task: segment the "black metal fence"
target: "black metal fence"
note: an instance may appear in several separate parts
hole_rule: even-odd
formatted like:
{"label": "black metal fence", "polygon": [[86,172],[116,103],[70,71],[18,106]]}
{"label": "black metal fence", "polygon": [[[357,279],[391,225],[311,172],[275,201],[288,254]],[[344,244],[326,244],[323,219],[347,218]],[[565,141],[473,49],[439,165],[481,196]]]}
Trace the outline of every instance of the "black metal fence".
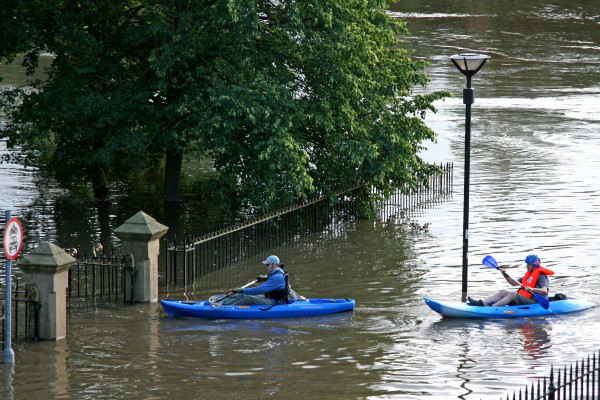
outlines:
{"label": "black metal fence", "polygon": [[[285,245],[317,232],[337,229],[347,220],[354,217],[361,208],[362,201],[369,193],[369,189],[363,186],[359,186],[337,193],[337,201],[332,203],[328,197],[317,197],[305,203],[278,210],[272,213],[235,225],[202,235],[193,235],[182,238],[165,236],[165,282],[185,286],[194,282],[196,278],[218,270],[276,247]],[[429,183],[408,194],[400,190],[379,204],[379,211],[387,214],[407,212],[452,192],[453,178],[453,164],[440,165],[441,174],[430,178]]]}
{"label": "black metal fence", "polygon": [[[600,400],[600,369],[599,365],[600,357],[600,351],[598,355],[594,354],[578,362],[574,365],[567,366],[555,373],[552,366],[550,376],[539,379],[536,383],[518,392],[513,393],[512,399],[527,400],[576,400],[574,399],[596,400]],[[508,395],[507,400],[512,398]]]}
{"label": "black metal fence", "polygon": [[76,249],[66,249],[77,261],[76,265],[68,271],[67,298],[88,298],[112,301],[134,302],[135,294],[134,278],[137,273],[132,254],[122,255],[114,250],[105,253],[101,244],[96,244],[91,256],[86,255],[79,259]]}
{"label": "black metal fence", "polygon": [[[332,210],[351,212],[352,207],[356,207],[356,198],[349,195],[354,194],[359,195],[360,188],[356,188],[346,192],[341,197],[341,201],[334,206],[324,198],[318,198],[297,206],[287,208],[249,221],[243,224],[234,225],[208,234],[197,236],[193,235],[179,240],[175,237],[166,238],[167,242],[165,256],[166,273],[165,280],[170,283],[187,285],[194,282],[197,277],[210,273],[263,252],[271,248],[283,245],[322,230],[327,226],[334,223]],[[343,218],[338,215],[338,222]]]}
{"label": "black metal fence", "polygon": [[[453,181],[453,163],[439,164],[439,167],[443,173],[429,177],[428,186],[422,185],[412,192],[408,194],[400,190],[397,191],[385,201],[380,202],[380,211],[385,213],[389,211],[395,212],[402,211],[400,212],[412,211],[423,206],[429,202],[439,201],[441,196],[452,193]],[[389,207],[394,207],[391,211]]]}
{"label": "black metal fence", "polygon": [[[41,305],[38,301],[30,299],[30,287],[18,281],[13,281],[14,285],[11,291],[13,295],[12,301],[11,342],[27,341],[32,340],[37,341],[39,336],[39,312]],[[4,349],[6,342],[6,305],[5,301],[6,297],[6,292],[4,287],[0,292],[0,310],[1,330],[0,334],[1,344],[1,348]],[[34,324],[27,323],[32,320]],[[33,313],[33,319],[30,317]]]}
{"label": "black metal fence", "polygon": [[[77,259],[77,264],[68,271],[67,298],[89,298],[113,301],[134,302],[135,296],[135,288],[134,281],[137,271],[134,265],[134,260],[132,254],[121,255],[114,252],[108,253],[104,252],[101,245],[95,245],[92,256],[86,256],[82,259],[77,258],[77,252],[74,248],[66,250]],[[12,341],[18,341],[39,340],[39,312],[42,304],[34,299],[36,295],[34,288],[21,282],[14,280],[12,291],[13,297],[11,326],[12,330]],[[6,343],[6,306],[5,302],[6,292],[4,288],[0,288],[0,324],[1,328],[0,337],[3,350]]]}

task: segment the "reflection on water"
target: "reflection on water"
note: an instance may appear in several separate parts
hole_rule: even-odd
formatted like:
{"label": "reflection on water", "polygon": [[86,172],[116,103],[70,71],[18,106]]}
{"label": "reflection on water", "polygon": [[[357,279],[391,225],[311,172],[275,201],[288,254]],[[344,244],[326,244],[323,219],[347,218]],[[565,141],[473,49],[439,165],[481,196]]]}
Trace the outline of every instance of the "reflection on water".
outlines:
{"label": "reflection on water", "polygon": [[258,336],[263,336],[275,334],[297,335],[310,334],[306,329],[317,329],[336,330],[337,328],[348,324],[350,319],[354,317],[354,312],[350,311],[332,315],[297,318],[282,318],[258,320],[208,320],[188,318],[181,318],[171,317],[161,321],[160,330],[166,332],[178,332],[188,334],[209,332],[213,334],[217,334],[226,331],[249,330],[253,332]]}
{"label": "reflection on water", "polygon": [[[287,248],[272,250],[284,260],[295,290],[308,297],[354,297],[357,305],[354,313],[307,319],[272,321],[209,321],[169,319],[157,304],[127,306],[89,303],[69,303],[68,338],[64,341],[15,346],[16,365],[7,384],[0,385],[0,398],[36,398],[42,393],[49,398],[231,398],[261,399],[269,397],[336,399],[497,399],[550,372],[550,366],[563,367],[599,349],[595,333],[600,327],[600,307],[575,314],[536,319],[475,321],[442,319],[424,304],[422,297],[459,301],[461,297],[462,221],[462,168],[464,145],[464,106],[459,97],[466,82],[446,57],[464,50],[485,52],[493,57],[472,81],[475,91],[472,128],[469,293],[489,293],[507,285],[502,276],[479,264],[484,255],[491,254],[513,275],[518,275],[526,255],[534,251],[554,274],[550,290],[600,303],[596,260],[600,259],[600,195],[597,97],[600,92],[600,4],[576,1],[487,2],[406,0],[392,6],[392,11],[406,20],[412,35],[403,42],[416,49],[415,56],[430,60],[431,90],[450,90],[458,97],[438,104],[439,114],[428,116],[427,122],[441,138],[423,154],[429,161],[455,163],[454,196],[411,214],[409,221],[389,213],[381,221],[349,223],[343,230],[314,236]],[[118,198],[108,211],[58,190],[21,167],[0,165],[1,178],[7,189],[0,193],[0,208],[9,205],[24,211],[29,239],[86,240],[110,235],[108,229],[136,212],[141,203],[123,205]],[[216,292],[225,292],[262,274],[261,255],[235,268],[205,277],[186,292],[174,287],[161,287],[161,297],[204,299]],[[182,216],[183,229],[204,216],[184,206],[172,214]]]}
{"label": "reflection on water", "polygon": [[546,328],[541,324],[534,324],[530,322],[526,322],[519,326],[520,333],[522,337],[522,346],[528,356],[533,360],[537,360],[543,357],[548,351],[552,345]]}
{"label": "reflection on water", "polygon": [[14,372],[14,364],[0,364],[0,373],[2,376],[2,390],[0,390],[0,393],[3,393],[6,400],[13,400],[14,396],[13,380]]}

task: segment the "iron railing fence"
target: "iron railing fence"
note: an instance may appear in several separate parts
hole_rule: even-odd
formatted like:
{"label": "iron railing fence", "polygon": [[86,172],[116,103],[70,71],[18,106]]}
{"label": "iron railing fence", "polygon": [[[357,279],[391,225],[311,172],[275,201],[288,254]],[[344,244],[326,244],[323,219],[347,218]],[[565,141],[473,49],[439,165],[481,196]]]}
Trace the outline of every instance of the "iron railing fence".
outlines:
{"label": "iron railing fence", "polygon": [[[39,312],[42,305],[36,300],[31,299],[35,294],[34,289],[18,280],[13,280],[13,284],[11,289],[12,297],[11,343],[24,342],[31,340],[37,341],[39,337]],[[6,342],[6,287],[0,288],[0,310],[1,330],[0,334],[1,344],[1,348],[4,349]],[[27,321],[34,321],[32,323]]]}
{"label": "iron railing fence", "polygon": [[600,400],[600,350],[597,356],[595,353],[580,361],[565,367],[555,373],[554,367],[551,368],[550,377],[539,378],[537,382],[526,388],[513,393],[511,398],[509,394],[505,399],[534,400]]}
{"label": "iron railing fence", "polygon": [[[111,253],[104,253],[101,245],[96,245],[92,256],[79,259],[75,249],[68,249],[69,253],[77,259],[76,265],[68,271],[67,298],[91,298],[112,301],[134,302],[135,296],[134,278],[137,273],[132,255],[120,255],[113,250]],[[28,285],[20,280],[13,279],[12,296],[12,305],[11,338],[13,342],[33,340],[37,341],[39,337],[39,316],[42,305],[37,299],[37,293],[34,286]],[[6,289],[0,285],[0,338],[3,350],[6,343]]]}
{"label": "iron railing fence", "polygon": [[[284,208],[257,218],[202,235],[191,235],[181,238],[165,235],[165,283],[185,286],[194,283],[197,278],[257,255],[276,247],[282,246],[313,234],[327,230],[337,231],[344,222],[356,216],[361,207],[361,202],[369,193],[369,189],[363,186],[359,186],[337,193],[337,200],[333,205],[328,197],[318,197],[304,203]],[[452,192],[453,178],[453,164],[439,165],[443,173],[431,177],[427,186],[423,185],[413,192],[408,194],[400,190],[379,204],[379,213],[396,214],[414,209]],[[379,194],[374,191],[370,194]]]}
{"label": "iron railing fence", "polygon": [[[180,239],[173,237],[167,237],[165,257],[165,281],[170,283],[187,285],[194,282],[196,278],[257,255],[270,249],[295,241],[343,221],[345,214],[351,214],[356,205],[357,197],[343,196],[336,205],[332,206],[328,199],[318,198],[297,206],[286,208],[246,222],[203,235],[193,235]],[[349,190],[360,196],[360,187]],[[334,208],[338,214],[333,213]]]}
{"label": "iron railing fence", "polygon": [[433,204],[437,204],[447,196],[452,194],[453,182],[453,163],[439,164],[442,173],[429,178],[428,185],[422,185],[408,194],[399,189],[387,199],[379,203],[378,214],[379,218],[384,219],[400,219],[404,217],[410,217],[415,213]]}
{"label": "iron railing fence", "polygon": [[89,298],[110,301],[134,302],[135,296],[135,276],[137,272],[132,254],[123,255],[117,250],[113,249],[109,252],[105,252],[101,244],[96,244],[90,257],[86,254],[83,258],[79,257],[76,249],[66,249],[77,261],[76,265],[68,271],[68,278],[67,297],[85,299]]}

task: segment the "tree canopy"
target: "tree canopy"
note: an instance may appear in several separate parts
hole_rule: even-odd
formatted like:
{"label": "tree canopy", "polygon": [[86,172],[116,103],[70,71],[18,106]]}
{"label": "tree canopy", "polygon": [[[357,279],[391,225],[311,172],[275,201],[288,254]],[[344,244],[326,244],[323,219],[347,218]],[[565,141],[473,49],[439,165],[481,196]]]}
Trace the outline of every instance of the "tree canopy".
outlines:
{"label": "tree canopy", "polygon": [[25,52],[25,62],[33,71],[40,53],[51,53],[54,59],[45,79],[32,82],[32,89],[18,88],[3,93],[10,143],[21,147],[29,156],[42,157],[63,177],[86,176],[101,185],[104,173],[113,174],[150,167],[165,158],[165,199],[176,200],[183,153],[212,156],[216,171],[215,188],[225,209],[250,208],[264,210],[298,201],[318,193],[327,195],[357,183],[375,186],[382,193],[390,193],[395,187],[418,187],[435,168],[417,157],[424,141],[435,140],[435,134],[423,121],[426,112],[435,111],[432,102],[450,95],[446,92],[415,94],[415,88],[427,86],[426,63],[399,46],[398,37],[407,33],[403,22],[386,14],[386,2],[377,0],[280,1],[268,0],[223,0],[203,1],[181,0],[107,0],[71,2],[48,0],[41,2],[9,0],[9,8],[21,18],[3,20],[1,30],[9,32],[11,23],[19,25],[19,36],[0,49],[0,57]]}

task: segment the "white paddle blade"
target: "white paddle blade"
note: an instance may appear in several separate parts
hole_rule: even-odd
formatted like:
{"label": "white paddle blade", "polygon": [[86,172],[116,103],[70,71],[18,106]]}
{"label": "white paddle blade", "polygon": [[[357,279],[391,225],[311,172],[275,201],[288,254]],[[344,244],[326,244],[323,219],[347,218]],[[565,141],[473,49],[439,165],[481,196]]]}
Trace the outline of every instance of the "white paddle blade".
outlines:
{"label": "white paddle blade", "polygon": [[496,260],[490,255],[488,255],[482,260],[482,264],[490,268],[493,268],[498,269],[498,264]]}

